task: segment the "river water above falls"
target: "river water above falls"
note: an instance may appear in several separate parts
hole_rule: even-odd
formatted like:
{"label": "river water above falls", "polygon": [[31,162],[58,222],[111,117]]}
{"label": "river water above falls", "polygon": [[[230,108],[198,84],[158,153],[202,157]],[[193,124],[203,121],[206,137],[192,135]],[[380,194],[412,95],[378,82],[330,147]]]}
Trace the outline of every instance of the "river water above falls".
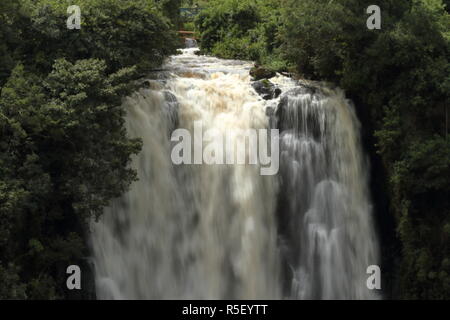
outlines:
{"label": "river water above falls", "polygon": [[[315,84],[298,82],[279,75],[269,80],[282,92],[263,99],[253,88],[249,73],[252,63],[194,55],[195,49],[185,49],[181,55],[173,56],[163,70],[147,82],[148,86],[123,101],[127,113],[126,124],[129,136],[143,139],[143,151],[132,160],[139,179],[123,197],[113,201],[98,223],[92,223],[92,245],[95,264],[97,297],[101,299],[372,299],[378,296],[366,286],[368,266],[378,264],[378,246],[373,224],[367,177],[368,170],[361,146],[358,121],[352,106],[340,91]],[[171,159],[171,133],[178,127],[194,132],[194,122],[202,122],[203,129],[214,129],[221,134],[236,129],[279,129],[280,166],[278,175],[260,175],[260,165],[174,165]]]}

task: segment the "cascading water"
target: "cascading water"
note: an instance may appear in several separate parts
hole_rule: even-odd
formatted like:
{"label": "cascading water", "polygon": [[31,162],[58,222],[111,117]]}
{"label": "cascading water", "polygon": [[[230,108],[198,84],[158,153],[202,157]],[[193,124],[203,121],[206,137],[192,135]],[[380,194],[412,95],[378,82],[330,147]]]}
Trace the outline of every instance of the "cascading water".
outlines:
{"label": "cascading water", "polygon": [[185,40],[185,44],[186,48],[196,48],[198,45],[196,40],[191,38],[186,38]]}
{"label": "cascading water", "polygon": [[[250,63],[194,55],[195,49],[185,49],[181,55],[174,56],[166,66],[169,71],[158,73],[159,80],[151,80],[149,89],[142,89],[123,103],[127,113],[127,129],[130,136],[143,138],[143,151],[132,160],[140,178],[123,197],[114,201],[97,223],[92,222],[92,243],[96,272],[97,298],[104,299],[330,299],[339,298],[358,299],[377,298],[366,286],[366,268],[377,263],[377,240],[374,234],[364,165],[358,133],[358,122],[351,107],[340,92],[327,89],[309,88],[281,76],[272,79],[284,92],[279,98],[268,101],[262,100],[252,87],[249,75]],[[273,127],[280,129],[280,174],[273,176],[260,176],[260,165],[173,165],[171,158],[171,132],[176,128],[185,128],[193,133],[195,121],[201,121],[204,129],[214,128],[220,134],[235,129],[262,129]],[[234,143],[240,138],[232,136]]]}
{"label": "cascading water", "polygon": [[281,236],[286,264],[292,271],[293,276],[286,279],[292,297],[302,299],[363,299],[376,298],[375,294],[366,287],[366,267],[377,263],[377,240],[374,233],[366,172],[359,140],[359,124],[352,107],[339,90],[301,86],[288,90],[281,98],[274,121],[281,130],[280,140],[281,164],[281,191],[279,197],[279,231]]}

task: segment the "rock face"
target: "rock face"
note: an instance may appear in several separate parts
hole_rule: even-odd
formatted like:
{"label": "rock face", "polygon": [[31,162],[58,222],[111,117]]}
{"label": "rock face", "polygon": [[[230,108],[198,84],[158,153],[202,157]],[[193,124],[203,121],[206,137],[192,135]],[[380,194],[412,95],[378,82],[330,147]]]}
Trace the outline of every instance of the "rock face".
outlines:
{"label": "rock face", "polygon": [[276,76],[276,72],[263,68],[259,66],[256,66],[250,70],[250,74],[256,82],[257,81],[264,79],[269,79]]}
{"label": "rock face", "polygon": [[308,114],[305,119],[302,118],[306,116],[301,112],[302,108],[296,104],[308,103],[308,99],[302,100],[297,99],[300,96],[310,96],[310,99],[316,98],[321,99],[323,94],[320,88],[300,83],[299,86],[285,92],[281,96],[275,112],[270,117],[271,120],[280,131],[290,130],[296,126],[298,122],[306,121],[311,124],[310,126],[311,134],[316,137],[316,136],[320,135],[320,128],[316,127],[318,122],[313,119],[307,118],[316,116],[312,113]]}
{"label": "rock face", "polygon": [[164,112],[168,118],[171,125],[171,127],[167,129],[170,131],[168,132],[170,137],[173,131],[174,130],[178,127],[179,123],[179,119],[178,115],[179,109],[179,103],[175,95],[169,91],[165,90],[163,93],[164,98],[165,102],[164,107]]}
{"label": "rock face", "polygon": [[270,100],[278,98],[282,92],[281,89],[266,79],[263,80],[252,82],[252,86],[255,90],[262,98],[266,100]]}

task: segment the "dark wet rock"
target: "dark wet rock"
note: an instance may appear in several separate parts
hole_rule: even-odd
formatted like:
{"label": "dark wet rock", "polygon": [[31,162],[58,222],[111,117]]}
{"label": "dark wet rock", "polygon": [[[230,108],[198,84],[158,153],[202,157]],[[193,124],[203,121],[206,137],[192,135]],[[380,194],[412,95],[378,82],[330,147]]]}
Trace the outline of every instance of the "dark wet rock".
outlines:
{"label": "dark wet rock", "polygon": [[165,80],[159,80],[149,79],[145,79],[140,82],[140,87],[143,88],[153,90],[161,90],[164,86],[166,82]]}
{"label": "dark wet rock", "polygon": [[[301,131],[304,123],[308,123],[308,128],[315,138],[317,138],[321,135],[320,128],[320,122],[319,115],[312,111],[306,112],[302,112],[302,108],[304,107],[298,97],[310,95],[312,100],[315,96],[319,96],[323,95],[321,89],[312,85],[300,83],[298,86],[283,93],[280,98],[278,105],[274,114],[270,116],[271,123],[274,123],[276,128],[281,132],[289,130]],[[308,103],[307,100],[303,103]]]}
{"label": "dark wet rock", "polygon": [[146,80],[144,81],[143,81],[141,85],[143,86],[141,87],[150,88],[151,88],[151,82],[150,80]]}
{"label": "dark wet rock", "polygon": [[282,91],[280,88],[276,87],[274,91],[274,98],[277,98],[281,95]]}
{"label": "dark wet rock", "polygon": [[164,109],[163,109],[165,113],[168,118],[170,125],[169,130],[169,134],[170,136],[173,130],[174,130],[178,127],[179,121],[178,113],[179,111],[179,103],[176,97],[172,92],[166,90],[162,92],[164,97],[165,102]]}
{"label": "dark wet rock", "polygon": [[178,102],[176,96],[171,92],[166,90],[162,92],[164,93],[163,94],[166,102],[172,103],[174,104],[178,104]]}
{"label": "dark wet rock", "polygon": [[304,94],[311,94],[313,95],[319,92],[319,88],[315,87],[314,86],[301,83],[299,83],[298,86],[287,91],[282,95],[281,99],[285,98],[288,96],[296,96]]}
{"label": "dark wet rock", "polygon": [[252,86],[257,93],[264,99],[266,100],[270,100],[278,98],[282,92],[281,89],[266,79],[263,80],[252,82]]}
{"label": "dark wet rock", "polygon": [[264,79],[269,79],[276,76],[276,72],[270,70],[259,66],[256,66],[250,70],[250,74],[256,82],[257,81]]}

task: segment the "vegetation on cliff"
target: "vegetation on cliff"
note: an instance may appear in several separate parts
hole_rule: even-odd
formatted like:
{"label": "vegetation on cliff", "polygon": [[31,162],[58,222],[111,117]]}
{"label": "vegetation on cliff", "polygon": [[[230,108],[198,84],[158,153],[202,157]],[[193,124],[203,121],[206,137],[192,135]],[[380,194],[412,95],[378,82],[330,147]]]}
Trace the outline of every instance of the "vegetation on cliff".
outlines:
{"label": "vegetation on cliff", "polygon": [[[81,29],[69,30],[66,25],[68,2],[52,0],[31,1],[1,0],[0,7],[0,257],[0,299],[20,298],[37,299],[50,299],[70,297],[65,285],[66,269],[70,264],[81,264],[88,253],[85,239],[89,220],[100,215],[108,201],[122,194],[137,176],[128,166],[131,156],[140,151],[141,141],[127,138],[121,99],[133,91],[132,81],[146,70],[159,66],[167,56],[174,53],[178,42],[169,18],[161,14],[163,4],[169,12],[169,1],[141,1],[85,0],[77,2],[81,9]],[[85,289],[79,298],[93,297]]]}
{"label": "vegetation on cliff", "polygon": [[[147,70],[160,66],[167,56],[174,53],[178,40],[173,30],[179,26],[179,6],[197,3],[204,8],[195,21],[195,29],[199,32],[202,51],[219,57],[252,60],[265,67],[268,75],[278,71],[288,71],[304,78],[334,82],[342,87],[355,102],[371,141],[370,147],[383,168],[387,190],[375,190],[386,193],[389,201],[389,214],[395,218],[395,230],[400,246],[398,261],[391,268],[389,297],[415,299],[450,299],[450,146],[449,129],[450,99],[450,0],[379,0],[382,22],[380,30],[368,30],[366,8],[374,3],[366,0],[128,0],[78,0],[82,15],[81,30],[71,30],[66,27],[68,1],[50,0],[1,0],[0,6],[0,298],[50,299],[71,297],[65,289],[66,267],[88,255],[86,243],[87,222],[94,217],[98,217],[109,200],[122,194],[136,177],[136,173],[128,168],[131,156],[140,151],[141,141],[127,138],[120,99],[134,90],[132,82]],[[397,253],[386,251],[387,256],[394,257]]]}

